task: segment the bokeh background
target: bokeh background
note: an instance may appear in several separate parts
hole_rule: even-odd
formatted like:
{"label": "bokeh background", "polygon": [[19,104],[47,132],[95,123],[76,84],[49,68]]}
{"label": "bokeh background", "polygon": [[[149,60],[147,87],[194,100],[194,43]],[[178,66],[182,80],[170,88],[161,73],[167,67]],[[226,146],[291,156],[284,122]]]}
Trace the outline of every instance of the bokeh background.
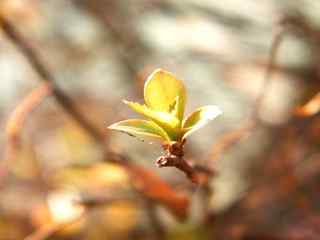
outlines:
{"label": "bokeh background", "polygon": [[[77,108],[105,137],[105,141],[99,144],[51,96],[44,97],[24,116],[13,152],[7,130],[13,114],[27,96],[40,86],[41,78],[17,45],[4,31],[0,31],[0,169],[0,240],[23,239],[35,232],[28,240],[57,239],[224,239],[311,240],[320,238],[319,191],[320,182],[319,149],[320,125],[318,112],[320,103],[318,97],[320,74],[320,0],[283,1],[267,0],[227,0],[223,1],[193,0],[0,0],[0,13],[32,48],[43,64],[51,73],[58,87],[72,99]],[[185,156],[191,163],[216,171],[205,188],[193,185],[181,172],[172,168],[158,169],[153,162],[163,153],[159,142],[145,141],[106,129],[110,123],[137,116],[122,103],[123,99],[143,102],[143,84],[148,75],[158,67],[168,70],[184,81],[188,91],[187,113],[198,107],[211,104],[218,105],[224,114],[188,139]],[[113,156],[105,155],[102,148],[128,157],[132,163],[144,168],[142,173],[109,161]],[[272,46],[281,30],[286,33],[272,61],[272,76],[266,79]]]}

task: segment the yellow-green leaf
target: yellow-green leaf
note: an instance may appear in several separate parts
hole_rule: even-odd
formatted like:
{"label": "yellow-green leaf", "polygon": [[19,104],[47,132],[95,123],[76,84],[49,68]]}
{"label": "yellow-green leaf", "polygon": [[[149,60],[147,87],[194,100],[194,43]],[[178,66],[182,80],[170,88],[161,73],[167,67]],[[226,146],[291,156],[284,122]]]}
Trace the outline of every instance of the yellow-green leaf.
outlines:
{"label": "yellow-green leaf", "polygon": [[170,112],[170,106],[175,103],[176,99],[178,99],[177,105],[178,109],[175,113],[177,118],[181,121],[183,117],[186,99],[186,91],[184,85],[182,81],[177,79],[172,73],[165,71],[161,69],[157,69],[151,74],[145,84],[144,89],[144,98],[147,106],[153,110],[163,112]]}
{"label": "yellow-green leaf", "polygon": [[155,137],[159,137],[167,141],[170,140],[170,139],[167,133],[160,127],[156,124],[154,122],[140,119],[128,119],[130,120],[126,120],[115,123],[107,128],[112,129],[124,132],[131,135],[139,135]]}
{"label": "yellow-green leaf", "polygon": [[145,116],[153,121],[163,128],[167,130],[167,129],[170,130],[178,128],[179,124],[179,120],[174,116],[166,112],[154,111],[145,106],[138,103],[127,101],[124,100],[125,105],[126,104],[135,111]]}
{"label": "yellow-green leaf", "polygon": [[182,138],[185,138],[192,133],[197,130],[201,128],[205,125],[210,121],[214,119],[222,113],[222,112],[217,106],[209,105],[210,106],[205,106],[198,109],[185,118],[182,125],[184,134]]}

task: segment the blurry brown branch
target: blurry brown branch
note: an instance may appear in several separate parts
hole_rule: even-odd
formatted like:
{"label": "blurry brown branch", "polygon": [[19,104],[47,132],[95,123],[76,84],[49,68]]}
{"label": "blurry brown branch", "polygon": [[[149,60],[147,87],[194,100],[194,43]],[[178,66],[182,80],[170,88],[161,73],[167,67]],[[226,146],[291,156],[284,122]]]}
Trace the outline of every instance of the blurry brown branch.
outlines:
{"label": "blurry brown branch", "polygon": [[42,101],[45,97],[51,94],[51,89],[50,84],[46,83],[44,83],[38,87],[31,92],[28,96],[23,99],[21,103],[17,106],[10,116],[8,120],[8,123],[6,127],[6,135],[9,143],[13,144],[14,145],[18,145],[20,141],[20,133],[23,127],[28,116]]}
{"label": "blurry brown branch", "polygon": [[230,149],[235,145],[242,139],[249,134],[260,124],[259,117],[259,111],[261,110],[263,102],[268,92],[269,87],[272,79],[272,74],[275,66],[276,58],[280,46],[286,33],[288,29],[280,27],[276,33],[271,46],[269,53],[268,61],[264,78],[263,83],[261,87],[260,92],[254,103],[253,112],[252,110],[251,118],[243,126],[225,134],[225,135],[220,138],[213,148],[209,158],[209,166],[212,167],[217,159],[219,159],[221,155]]}
{"label": "blurry brown branch", "polygon": [[1,162],[0,175],[1,180],[7,175],[8,171],[8,167],[11,161],[15,159],[20,142],[21,132],[23,128],[28,117],[43,100],[46,97],[51,94],[51,87],[49,83],[45,82],[38,87],[34,90],[26,97],[22,101],[16,108],[9,117],[7,121],[6,132],[6,139],[7,137],[6,146],[6,156],[5,160]]}
{"label": "blurry brown branch", "polygon": [[259,112],[261,109],[264,100],[267,95],[271,81],[274,68],[275,68],[277,54],[280,46],[283,41],[284,37],[287,33],[288,29],[281,26],[277,26],[276,32],[272,42],[272,44],[269,52],[268,61],[266,68],[266,74],[265,72],[263,83],[260,90],[260,93],[256,99],[254,105],[254,109],[252,113],[252,120],[256,123],[258,123],[259,116]]}
{"label": "blurry brown branch", "polygon": [[[300,14],[295,14],[297,15],[288,15],[283,17],[280,21],[280,25],[287,29],[290,29],[292,33],[305,37],[312,41],[312,42],[317,43],[320,41],[320,31],[316,27],[312,26],[304,16]],[[317,46],[315,47],[319,47],[318,43]]]}
{"label": "blurry brown branch", "polygon": [[[149,51],[148,47],[144,44],[131,21],[132,14],[129,10],[125,9],[119,1],[115,0],[109,0],[108,2],[97,0],[93,0],[89,1],[85,0],[73,0],[74,4],[94,17],[104,26],[107,31],[108,35],[114,43],[114,50],[117,56],[122,63],[126,70],[128,74],[128,79],[130,79],[137,74],[137,68],[139,60],[141,56],[145,56]],[[123,19],[124,14],[127,18]]]}
{"label": "blurry brown branch", "polygon": [[[317,27],[313,26],[307,20],[304,16],[300,15],[296,15],[290,16],[290,15],[284,17],[281,21],[281,25],[292,30],[291,32],[301,38],[307,40],[308,44],[312,50],[312,55],[314,59],[315,65],[316,74],[319,75],[318,70],[319,69],[320,49],[319,45],[320,39],[320,31]],[[320,109],[320,93],[316,93],[309,101],[302,106],[297,107],[294,112],[296,116],[303,117],[309,117],[314,115],[318,113]]]}
{"label": "blurry brown branch", "polygon": [[185,194],[181,194],[173,189],[173,188],[151,171],[132,164],[127,165],[128,172],[133,180],[132,183],[137,191],[141,193],[148,198],[166,207],[178,220],[183,221],[187,219],[190,200]]}
{"label": "blurry brown branch", "polygon": [[[208,164],[208,168],[214,172],[214,168],[217,160],[225,153],[231,149],[241,141],[244,137],[249,135],[261,124],[259,120],[259,113],[261,109],[264,100],[268,92],[269,87],[271,82],[273,70],[274,70],[276,60],[276,56],[279,50],[279,47],[283,40],[283,38],[287,31],[287,29],[283,28],[279,28],[272,42],[265,74],[263,83],[259,94],[254,103],[254,107],[250,119],[239,128],[235,129],[230,132],[228,132],[220,138],[213,148],[209,156]],[[205,212],[205,224],[210,224],[214,221],[215,217],[212,213]],[[204,191],[203,198],[208,199],[213,194],[213,190],[207,186],[204,186]],[[206,204],[209,204],[208,200]]]}
{"label": "blurry brown branch", "polygon": [[[155,200],[159,203],[163,204],[175,213],[181,217],[186,215],[188,204],[188,199],[185,197],[180,198],[171,188],[170,186],[165,183],[157,176],[150,176],[151,173],[141,167],[134,165],[136,164],[129,163],[129,159],[125,156],[113,152],[107,151],[105,144],[105,134],[101,132],[83,116],[82,112],[79,112],[71,98],[68,97],[61,88],[57,86],[56,81],[53,75],[34,50],[28,40],[18,33],[13,25],[7,19],[0,15],[0,23],[3,30],[6,35],[19,49],[30,63],[39,76],[41,81],[51,86],[52,95],[68,114],[79,123],[79,125],[85,129],[96,141],[100,145],[101,145],[105,155],[105,161],[120,164],[127,169],[129,174],[133,177],[133,182],[140,182],[142,176],[139,174],[135,174],[139,171],[145,173],[146,177],[150,177],[142,179],[149,184],[146,188],[145,183],[142,188],[144,196]],[[42,239],[36,236],[46,236],[47,233],[56,232],[61,226],[51,226],[49,229],[39,230],[39,233],[35,233],[36,237],[30,239]],[[151,185],[153,183],[157,183],[170,194],[166,196],[162,196],[158,194],[152,194],[150,190],[152,188],[156,188],[159,186]],[[178,206],[176,201],[180,201],[181,198],[184,203]],[[147,211],[154,211],[153,208],[146,208]],[[154,226],[159,232],[160,225],[158,226]]]}
{"label": "blurry brown branch", "polygon": [[[234,203],[221,217],[212,215],[211,223],[215,222],[216,229],[219,229],[215,237],[221,238],[246,239],[247,234],[251,234],[256,230],[256,226],[262,226],[261,231],[267,233],[267,239],[319,239],[319,230],[315,231],[319,225],[318,212],[316,206],[318,197],[317,184],[319,177],[319,150],[317,138],[318,134],[317,130],[319,125],[319,94],[316,94],[307,104],[300,108],[296,109],[296,114],[302,116],[309,116],[308,119],[298,119],[293,116],[289,123],[285,124],[279,128],[275,129],[276,134],[269,153],[260,157],[264,158],[263,165],[259,167],[258,173],[252,184],[240,200]],[[320,36],[318,29],[313,29],[304,21],[298,18],[286,18],[280,22],[282,29],[274,40],[270,55],[269,67],[265,76],[265,81],[271,78],[272,74],[272,59],[275,59],[280,46],[286,33],[300,34],[312,43],[316,49],[319,45]],[[284,224],[287,231],[283,237],[276,237],[275,233],[269,235],[270,229],[278,228],[282,230]],[[264,98],[267,93],[263,93],[257,100],[254,115],[256,119]],[[290,215],[287,219],[278,220],[277,216],[282,217]],[[314,61],[318,69],[318,57],[314,57]],[[252,236],[252,239],[265,239],[258,234],[256,238]],[[319,55],[319,48],[318,51],[313,51],[313,55]],[[255,125],[262,124],[257,119]],[[300,219],[295,224],[295,216]],[[265,82],[263,89],[267,84],[267,89],[269,84]],[[215,221],[218,217],[221,222]]]}
{"label": "blurry brown branch", "polygon": [[[105,139],[105,134],[98,130],[93,124],[89,122],[77,108],[72,99],[67,96],[61,88],[57,86],[56,81],[53,75],[49,70],[48,67],[43,64],[43,62],[33,49],[31,45],[23,36],[18,33],[13,25],[5,18],[0,16],[1,24],[4,31],[7,36],[20,50],[24,55],[34,69],[38,74],[41,80],[45,82],[50,83],[52,87],[52,95],[68,114],[72,117],[100,144],[104,145]],[[189,178],[195,180],[192,167],[186,161],[180,162],[184,164],[179,164],[178,168],[185,172]],[[103,147],[104,151],[106,149]]]}
{"label": "blurry brown branch", "polygon": [[56,83],[55,77],[53,75],[49,70],[48,67],[43,64],[43,62],[36,52],[34,51],[32,46],[27,39],[18,33],[13,25],[9,20],[2,16],[0,16],[0,25],[3,31],[6,35],[16,46],[21,52],[29,62],[35,71],[39,76],[41,81],[45,82],[51,85],[52,90],[52,94],[57,101],[69,115],[79,123],[79,125],[86,129],[89,134],[98,142],[104,142],[105,137],[104,133],[101,132],[84,117],[82,113],[80,113],[73,102],[71,98],[68,97]]}
{"label": "blurry brown branch", "polygon": [[[319,155],[318,151],[311,150],[311,156],[307,161],[304,155],[293,168],[281,168],[281,171],[276,174],[269,175],[250,188],[233,206],[224,213],[221,219],[222,221],[215,225],[219,230],[218,237],[230,235],[239,225],[244,229],[236,234],[240,235],[231,239],[244,239],[243,235],[252,233],[255,229],[255,225],[259,226],[272,226],[277,229],[279,222],[278,216],[281,218],[289,215],[293,216],[299,212],[305,216],[301,218],[305,226],[300,227],[302,231],[307,224],[310,229],[318,229],[319,222],[313,223],[310,219],[319,216],[316,206],[318,202],[318,195],[317,184],[319,176]],[[319,231],[314,232],[316,238],[311,238],[307,237],[302,239],[319,239]],[[281,221],[287,224],[291,224],[286,221],[295,220],[289,218]],[[295,230],[300,224],[297,226],[292,226],[290,230]],[[292,170],[294,170],[294,178],[292,178]],[[301,239],[299,238],[287,238],[290,239]],[[264,228],[264,231],[270,232]],[[306,166],[306,161],[309,164]]]}
{"label": "blurry brown branch", "polygon": [[225,134],[220,138],[211,152],[209,157],[210,161],[210,166],[212,166],[219,157],[225,152],[235,145],[240,141],[254,129],[255,125],[256,124],[252,121],[245,124],[241,127]]}

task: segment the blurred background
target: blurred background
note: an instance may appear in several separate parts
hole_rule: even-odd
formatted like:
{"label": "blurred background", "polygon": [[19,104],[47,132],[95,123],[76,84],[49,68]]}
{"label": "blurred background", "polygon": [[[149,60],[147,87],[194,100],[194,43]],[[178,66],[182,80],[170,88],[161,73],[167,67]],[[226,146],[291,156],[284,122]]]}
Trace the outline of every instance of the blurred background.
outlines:
{"label": "blurred background", "polygon": [[[320,98],[317,94],[320,89],[320,1],[232,0],[218,1],[199,0],[0,0],[0,17],[9,22],[0,33],[0,203],[0,240],[26,239],[31,240],[54,239],[163,239],[182,240],[223,239],[296,240],[320,238],[320,162],[319,153],[320,121],[319,114]],[[106,129],[113,122],[137,116],[122,103],[123,98],[143,103],[143,85],[147,77],[154,69],[159,67],[172,72],[185,83],[188,93],[187,114],[198,107],[211,104],[218,105],[223,111],[223,115],[190,137],[186,145],[186,159],[195,165],[215,171],[203,188],[192,184],[182,172],[172,168],[158,169],[153,162],[163,153],[160,143],[139,139]],[[21,40],[31,50],[50,74],[55,87],[71,99],[76,109],[99,133],[97,138],[69,113],[44,85],[46,81],[36,69],[31,56],[25,53]],[[12,27],[22,39],[17,41],[9,34]],[[270,55],[271,49],[276,49],[275,54]]]}

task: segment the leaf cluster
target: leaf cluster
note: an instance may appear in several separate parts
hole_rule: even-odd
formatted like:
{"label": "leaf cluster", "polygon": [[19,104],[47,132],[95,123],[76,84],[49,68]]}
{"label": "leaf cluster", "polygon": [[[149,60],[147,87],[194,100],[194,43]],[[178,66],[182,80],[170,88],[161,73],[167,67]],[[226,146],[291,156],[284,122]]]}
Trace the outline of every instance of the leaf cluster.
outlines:
{"label": "leaf cluster", "polygon": [[147,119],[129,119],[112,124],[109,128],[127,133],[131,135],[136,135],[149,136],[159,138],[166,142],[182,142],[192,133],[199,129],[218,116],[222,113],[218,107],[213,105],[204,106],[199,108],[186,117],[184,115],[187,94],[186,89],[182,81],[178,79],[171,73],[161,69],[157,69],[149,76],[144,86],[144,96],[145,104],[142,105],[138,103],[124,100],[124,103],[138,113],[144,116]]}

